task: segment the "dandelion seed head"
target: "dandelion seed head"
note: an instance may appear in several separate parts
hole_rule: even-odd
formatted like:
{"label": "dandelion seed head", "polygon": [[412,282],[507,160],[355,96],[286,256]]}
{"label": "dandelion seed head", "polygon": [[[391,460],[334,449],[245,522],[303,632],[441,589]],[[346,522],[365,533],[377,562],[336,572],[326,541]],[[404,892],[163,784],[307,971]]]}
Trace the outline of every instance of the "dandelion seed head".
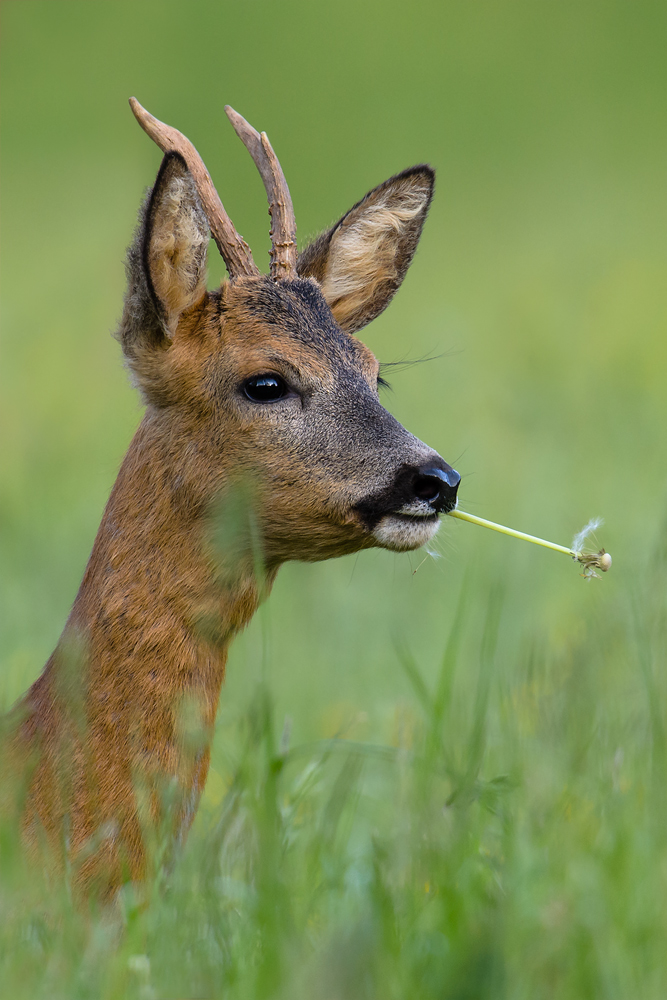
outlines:
{"label": "dandelion seed head", "polygon": [[603,572],[607,572],[611,568],[612,562],[612,558],[610,554],[604,551],[600,558],[599,563],[599,567]]}

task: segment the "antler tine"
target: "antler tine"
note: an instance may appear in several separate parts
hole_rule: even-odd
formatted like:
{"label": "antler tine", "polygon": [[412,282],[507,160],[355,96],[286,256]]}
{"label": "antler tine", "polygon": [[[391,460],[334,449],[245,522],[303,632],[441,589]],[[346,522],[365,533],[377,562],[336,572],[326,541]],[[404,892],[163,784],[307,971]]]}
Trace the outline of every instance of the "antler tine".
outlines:
{"label": "antler tine", "polygon": [[193,179],[213,236],[231,277],[243,275],[254,276],[260,273],[253,259],[249,247],[237,232],[218,195],[204,162],[192,143],[180,132],[158,120],[143,108],[133,96],[128,102],[140,126],[164,153],[175,152],[182,156]]}
{"label": "antler tine", "polygon": [[296,222],[291,198],[285,177],[279,162],[265,133],[259,133],[239,114],[229,106],[225,106],[225,111],[237,134],[250,153],[262,178],[267,194],[272,222],[271,237],[272,242],[270,276],[273,280],[296,277],[297,248],[296,239]]}

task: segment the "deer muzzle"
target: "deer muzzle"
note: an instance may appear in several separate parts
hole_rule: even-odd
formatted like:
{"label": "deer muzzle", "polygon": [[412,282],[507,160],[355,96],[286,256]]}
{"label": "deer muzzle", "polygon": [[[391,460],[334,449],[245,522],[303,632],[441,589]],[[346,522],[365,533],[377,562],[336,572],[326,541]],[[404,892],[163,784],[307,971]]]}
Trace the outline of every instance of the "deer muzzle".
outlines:
{"label": "deer muzzle", "polygon": [[356,505],[357,512],[380,546],[397,551],[407,551],[424,545],[434,536],[439,526],[438,514],[449,512],[456,507],[460,475],[437,454],[433,453],[419,465],[405,464],[400,467],[389,487],[374,495],[366,498]]}

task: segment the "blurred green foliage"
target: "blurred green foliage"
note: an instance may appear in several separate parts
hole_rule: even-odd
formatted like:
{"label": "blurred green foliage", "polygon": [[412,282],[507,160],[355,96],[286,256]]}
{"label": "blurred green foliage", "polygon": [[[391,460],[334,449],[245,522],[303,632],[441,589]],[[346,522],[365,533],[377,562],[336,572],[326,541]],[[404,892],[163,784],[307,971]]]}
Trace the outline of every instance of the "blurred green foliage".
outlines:
{"label": "blurred green foliage", "polygon": [[[89,921],[53,890],[48,909],[31,895],[28,874],[13,868],[12,831],[0,842],[0,989],[6,997],[454,997],[663,997],[667,983],[665,958],[664,527],[667,392],[666,6],[660,2],[502,0],[339,3],[196,0],[2,0],[2,328],[0,382],[0,699],[7,707],[34,679],[57,640],[83,571],[105,500],[141,412],[112,337],[124,290],[123,258],[143,192],[156,174],[160,154],[135,124],[126,102],[130,94],[195,141],[236,224],[258,256],[266,258],[268,228],[261,182],[221,111],[228,102],[271,136],[292,190],[302,242],[335,219],[373,185],[410,164],[427,160],[439,172],[436,197],[416,260],[394,304],[363,335],[382,362],[433,359],[389,372],[388,408],[461,471],[464,509],[564,543],[594,514],[606,518],[598,539],[615,557],[611,575],[587,585],[567,559],[456,522],[442,524],[439,560],[372,552],[326,564],[285,566],[267,606],[232,649],[206,799],[182,859],[145,910],[123,898],[123,930],[107,915]],[[219,258],[211,253],[211,283],[223,276]],[[279,744],[287,716],[291,750]]]}

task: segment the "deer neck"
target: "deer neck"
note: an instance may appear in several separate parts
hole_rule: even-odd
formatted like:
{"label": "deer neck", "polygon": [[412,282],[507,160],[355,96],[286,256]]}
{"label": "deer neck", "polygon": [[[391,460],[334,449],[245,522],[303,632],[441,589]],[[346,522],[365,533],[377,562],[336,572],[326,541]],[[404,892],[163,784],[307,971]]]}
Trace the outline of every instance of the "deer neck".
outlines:
{"label": "deer neck", "polygon": [[[226,481],[223,460],[213,476],[209,475],[195,448],[178,444],[184,437],[177,427],[166,425],[149,412],[141,425],[126,456],[111,495],[68,624],[89,644],[93,665],[97,650],[117,650],[120,663],[133,663],[135,674],[161,650],[162,672],[172,678],[175,685],[187,684],[192,658],[222,662],[232,637],[249,622],[259,603],[260,592],[251,558],[220,551],[220,537],[211,528],[212,497],[225,493]],[[214,506],[215,516],[225,518],[224,498]],[[196,685],[196,670],[190,679]]]}
{"label": "deer neck", "polygon": [[[124,856],[134,874],[140,877],[144,858],[136,802],[137,787],[147,787],[156,802],[164,785],[177,786],[176,828],[185,832],[194,813],[208,770],[209,749],[230,640],[249,620],[259,604],[260,592],[251,563],[215,559],[206,539],[211,489],[191,453],[181,454],[173,443],[179,436],[163,428],[149,412],[135,436],[111,494],[77,598],[58,647],[19,709],[22,739],[39,756],[28,802],[28,825],[36,821],[56,836],[64,814],[70,815],[72,848],[85,847],[106,823],[121,831],[111,851],[116,858]],[[58,779],[62,773],[67,775],[66,789]],[[224,491],[223,473],[216,486]]]}

